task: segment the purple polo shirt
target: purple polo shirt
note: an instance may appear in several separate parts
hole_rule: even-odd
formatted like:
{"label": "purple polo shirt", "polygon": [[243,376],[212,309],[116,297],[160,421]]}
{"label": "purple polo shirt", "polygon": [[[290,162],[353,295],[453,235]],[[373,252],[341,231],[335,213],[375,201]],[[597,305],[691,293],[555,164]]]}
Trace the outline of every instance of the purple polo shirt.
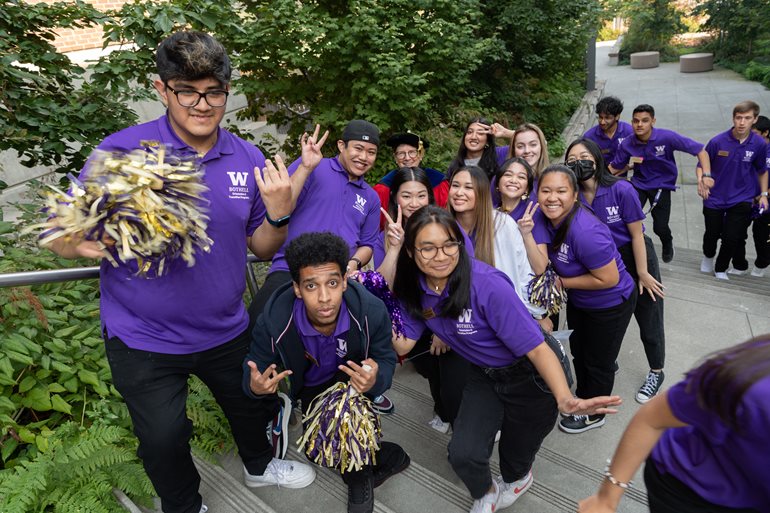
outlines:
{"label": "purple polo shirt", "polygon": [[[556,252],[549,244],[548,249],[549,259],[558,275],[567,278],[583,275],[607,265],[614,259],[619,273],[619,282],[612,288],[597,290],[568,289],[568,300],[578,307],[588,309],[603,309],[619,305],[633,294],[634,281],[627,272],[623,261],[618,252],[608,227],[589,211],[580,207],[573,218],[564,242]],[[548,229],[553,239],[557,229],[549,221]]]}
{"label": "purple polo shirt", "polygon": [[[270,272],[289,270],[284,257],[286,246],[299,235],[309,232],[331,232],[341,237],[348,243],[350,255],[353,255],[357,248],[363,246],[374,247],[379,232],[380,204],[378,194],[361,178],[350,182],[347,172],[336,157],[323,159],[307,179],[299,196],[288,227],[288,234],[285,242],[274,256]],[[297,159],[288,169],[291,175],[299,167],[301,160]]]}
{"label": "purple polo shirt", "polygon": [[[248,327],[248,317],[242,298],[245,288],[244,272],[247,254],[246,240],[262,222],[265,212],[253,174],[254,167],[264,167],[265,160],[258,148],[219,127],[216,144],[202,159],[205,169],[204,181],[210,189],[205,197],[210,201],[208,235],[213,241],[210,253],[197,252],[195,266],[189,267],[181,260],[167,263],[168,272],[163,276],[152,279],[134,277],[137,267],[134,261],[116,268],[104,259],[101,263],[101,321],[110,337],[117,336],[130,348],[169,354],[186,354],[206,350],[232,340]],[[171,146],[178,152],[196,152],[176,136],[165,115],[153,121],[128,128],[107,137],[97,148],[108,151],[127,151],[145,147],[147,141],[157,141]]]}
{"label": "purple polo shirt", "polygon": [[497,165],[500,166],[506,161],[508,157],[507,157],[510,145],[504,146],[495,146],[496,153],[496,157]]}
{"label": "purple polo shirt", "polygon": [[[386,252],[384,239],[385,237],[385,231],[380,231],[373,247],[373,264],[376,270],[384,260]],[[458,222],[457,225],[463,236],[463,241],[464,247],[471,258],[475,258],[473,243],[467,234],[460,225]]]}
{"label": "purple polo shirt", "polygon": [[608,226],[617,248],[631,242],[631,237],[627,225],[631,223],[644,220],[645,216],[637,193],[632,185],[627,180],[619,180],[609,187],[599,185],[592,204],[589,205],[581,192],[580,197],[582,202],[591,209],[598,219]]}
{"label": "purple polo shirt", "polygon": [[584,133],[583,137],[596,143],[599,147],[604,158],[605,162],[609,163],[613,161],[618,147],[623,140],[629,137],[634,137],[634,132],[632,126],[628,123],[622,121],[618,121],[616,130],[611,139],[607,136],[598,124]]}
{"label": "purple polo shirt", "polygon": [[[539,208],[533,216],[534,225],[532,231],[533,237],[537,244],[548,244],[551,240],[550,234],[548,233],[547,226],[550,223]],[[521,200],[517,206],[508,214],[517,222],[522,218],[528,205],[533,202],[529,200]]]}
{"label": "purple polo shirt", "polygon": [[311,362],[308,370],[304,373],[305,385],[312,386],[321,384],[332,378],[338,370],[338,366],[347,362],[347,334],[350,328],[350,321],[349,314],[344,298],[341,304],[339,315],[333,334],[328,336],[321,333],[313,327],[308,318],[304,302],[297,297],[293,306],[293,317],[298,334],[305,348],[305,357]]}
{"label": "purple polo shirt", "polygon": [[767,144],[761,136],[751,132],[746,140],[742,143],[734,137],[731,129],[713,137],[705,147],[711,160],[711,173],[714,180],[714,185],[710,191],[709,198],[703,201],[705,207],[715,209],[726,209],[742,202],[751,202],[760,192],[758,176],[764,173],[767,169]]}
{"label": "purple polo shirt", "polygon": [[[537,323],[520,300],[509,278],[502,272],[473,258],[471,266],[471,281],[470,304],[458,318],[435,317],[421,321],[404,314],[404,327],[407,338],[417,340],[427,327],[461,356],[476,365],[486,368],[499,368],[509,366],[543,342],[544,338]],[[440,296],[428,288],[424,276],[420,276],[420,285],[423,291],[422,306],[424,310],[431,309],[437,313],[440,309],[440,303],[449,295],[446,288]]]}
{"label": "purple polo shirt", "polygon": [[[646,190],[653,190],[660,189],[675,190],[678,173],[674,156],[674,151],[682,151],[696,156],[704,147],[702,144],[670,130],[653,128],[649,140],[645,143],[641,142],[635,135],[624,139],[617,148],[615,157],[611,164],[614,169],[621,169],[631,162],[635,162],[631,182],[637,189]],[[641,162],[634,161],[641,158]]]}
{"label": "purple polo shirt", "polygon": [[666,429],[651,454],[659,472],[671,474],[709,502],[732,508],[752,508],[762,512],[770,512],[770,488],[767,484],[767,472],[770,459],[770,444],[766,438],[770,428],[770,377],[765,376],[746,391],[738,408],[737,423],[743,431],[737,432],[724,424],[716,415],[701,408],[698,403],[695,390],[688,390],[689,377],[667,390],[668,403],[675,417],[689,426]]}

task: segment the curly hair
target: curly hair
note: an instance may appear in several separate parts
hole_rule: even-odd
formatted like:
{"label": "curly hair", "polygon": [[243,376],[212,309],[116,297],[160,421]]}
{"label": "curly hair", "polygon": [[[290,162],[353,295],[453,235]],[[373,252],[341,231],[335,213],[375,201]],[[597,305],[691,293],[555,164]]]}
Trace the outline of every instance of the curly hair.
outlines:
{"label": "curly hair", "polygon": [[288,244],[285,253],[285,257],[293,281],[299,284],[301,268],[332,263],[338,264],[341,274],[344,275],[349,257],[349,246],[341,237],[330,232],[308,232],[297,237]]}
{"label": "curly hair", "polygon": [[616,97],[612,96],[607,96],[598,101],[595,108],[595,113],[598,115],[604,114],[608,114],[612,116],[619,116],[622,112],[624,107],[622,101]]}

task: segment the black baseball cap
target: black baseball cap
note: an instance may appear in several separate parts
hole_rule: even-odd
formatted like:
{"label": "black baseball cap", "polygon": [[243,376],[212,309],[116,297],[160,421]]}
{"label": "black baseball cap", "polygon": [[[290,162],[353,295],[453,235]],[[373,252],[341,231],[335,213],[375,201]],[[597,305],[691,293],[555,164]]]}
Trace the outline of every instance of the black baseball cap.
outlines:
{"label": "black baseball cap", "polygon": [[352,120],[347,125],[343,131],[341,139],[346,142],[351,140],[368,142],[379,146],[380,141],[379,138],[380,133],[378,127],[372,123],[364,120]]}

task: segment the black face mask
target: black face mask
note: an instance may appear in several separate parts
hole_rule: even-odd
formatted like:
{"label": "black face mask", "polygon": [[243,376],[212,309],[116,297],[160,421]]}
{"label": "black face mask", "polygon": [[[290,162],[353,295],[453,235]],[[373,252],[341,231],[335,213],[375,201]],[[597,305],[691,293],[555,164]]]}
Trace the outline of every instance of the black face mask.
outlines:
{"label": "black face mask", "polygon": [[595,162],[588,160],[576,160],[571,162],[567,162],[566,165],[575,173],[576,177],[579,182],[583,182],[593,177],[595,173]]}

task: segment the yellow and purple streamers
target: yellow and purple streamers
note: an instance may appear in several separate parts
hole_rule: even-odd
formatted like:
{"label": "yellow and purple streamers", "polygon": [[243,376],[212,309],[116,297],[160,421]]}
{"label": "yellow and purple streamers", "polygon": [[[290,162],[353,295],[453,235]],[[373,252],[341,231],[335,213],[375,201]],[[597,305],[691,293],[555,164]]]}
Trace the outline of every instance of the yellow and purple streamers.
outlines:
{"label": "yellow and purple streamers", "polygon": [[340,382],[333,385],[314,399],[303,419],[305,430],[303,435],[297,442],[298,446],[303,448],[308,458],[321,466],[338,469],[342,472],[350,472],[376,463],[376,455],[382,435],[379,417],[372,407],[371,400],[358,392],[349,384]]}
{"label": "yellow and purple streamers", "polygon": [[538,276],[534,276],[528,285],[528,296],[532,305],[543,308],[551,315],[559,312],[562,306],[567,301],[567,295],[566,290],[557,284],[558,276],[549,262],[544,273]]}
{"label": "yellow and purple streamers", "polygon": [[47,196],[44,210],[48,215],[47,222],[35,227],[41,229],[39,244],[46,245],[62,236],[66,240],[115,241],[114,246],[110,246],[108,259],[116,266],[121,262],[137,261],[137,275],[147,277],[163,275],[169,262],[180,258],[190,266],[194,265],[196,250],[208,252],[213,243],[206,234],[208,223],[208,201],[203,197],[209,188],[203,183],[203,170],[198,158],[194,156],[178,156],[162,145],[146,150],[136,150],[129,153],[97,152],[89,161],[85,178],[81,181],[71,177],[71,188],[66,192],[56,189]]}

